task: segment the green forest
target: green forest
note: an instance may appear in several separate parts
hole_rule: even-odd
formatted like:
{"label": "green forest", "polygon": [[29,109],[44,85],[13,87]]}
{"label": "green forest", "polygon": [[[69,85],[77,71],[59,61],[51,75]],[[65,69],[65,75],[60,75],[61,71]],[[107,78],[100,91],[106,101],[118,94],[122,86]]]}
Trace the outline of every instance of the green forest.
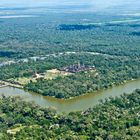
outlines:
{"label": "green forest", "polygon": [[[137,17],[122,16],[102,15],[82,13],[82,16],[76,13],[68,14],[67,17],[63,14],[48,14],[46,19],[43,14],[38,17],[34,17],[27,19],[21,18],[20,20],[14,19],[2,19],[3,22],[0,22],[1,29],[0,32],[0,64],[12,60],[19,63],[17,63],[0,67],[0,80],[9,80],[15,83],[10,79],[29,77],[33,77],[37,73],[42,73],[52,69],[58,69],[75,64],[79,62],[82,64],[96,67],[96,74],[89,71],[77,73],[63,77],[59,76],[52,80],[48,80],[41,78],[34,82],[31,80],[29,84],[24,85],[24,89],[47,96],[52,96],[58,98],[64,98],[66,99],[108,88],[117,85],[121,84],[127,81],[140,78],[140,62],[139,31],[140,23]],[[39,58],[35,61],[29,58],[34,56]],[[23,59],[28,59],[29,62],[19,61]],[[131,22],[127,19],[131,17]],[[87,21],[83,20],[86,16]],[[44,60],[40,58],[45,56]],[[62,55],[58,54],[62,53]]]}
{"label": "green forest", "polygon": [[[140,79],[140,17],[139,13],[131,14],[120,14],[124,7],[119,7],[117,14],[100,12],[83,12],[81,7],[77,11],[75,5],[67,6],[63,5],[56,9],[56,7],[36,7],[24,8],[23,5],[19,8],[4,8],[0,3],[0,140],[140,140],[140,89],[135,90],[132,94],[128,94],[130,90],[139,88],[139,82],[133,83]],[[81,71],[71,72],[64,69],[76,65],[85,66],[93,69],[85,69]],[[86,11],[87,5],[81,5]],[[114,86],[117,91],[113,91]],[[112,93],[110,98],[108,93]],[[118,97],[121,93],[124,94]],[[65,112],[68,110],[70,113]],[[125,86],[128,82],[129,84]]]}
{"label": "green forest", "polygon": [[91,66],[93,65],[96,67],[97,71],[97,75],[93,72],[90,71],[77,73],[69,76],[63,77],[59,77],[53,80],[46,80],[40,79],[39,78],[37,82],[31,82],[27,85],[25,85],[25,89],[39,93],[46,96],[54,96],[57,98],[68,98],[78,96],[87,93],[91,93],[99,90],[108,88],[113,86],[114,85],[118,85],[123,83],[126,81],[139,78],[140,76],[140,63],[139,58],[133,59],[129,57],[117,57],[97,55],[98,56],[84,54],[77,56],[78,55],[66,56],[58,58],[57,59],[56,63],[58,64],[62,64],[58,67],[61,67],[64,63],[64,65],[68,65],[72,64],[72,62],[80,60],[80,62]]}
{"label": "green forest", "polygon": [[28,84],[23,86],[25,89],[31,91],[47,96],[53,96],[57,98],[68,98],[78,96],[87,93],[91,93],[97,91],[101,89],[105,89],[113,86],[114,85],[118,85],[130,80],[139,78],[140,76],[140,62],[139,57],[134,58],[134,57],[125,56],[121,56],[103,55],[102,54],[98,55],[84,53],[81,53],[77,54],[69,54],[55,57],[51,56],[43,60],[39,60],[35,61],[31,60],[27,63],[12,64],[9,66],[4,66],[1,68],[0,79],[2,80],[6,80],[12,78],[25,77],[29,77],[34,76],[35,72],[42,73],[48,70],[56,68],[57,69],[77,63],[79,61],[83,64],[93,66],[93,64],[96,68],[96,73],[94,72],[89,71],[76,73],[65,77],[58,77],[54,79],[50,80],[46,80],[42,78],[38,79],[37,82],[32,82],[32,81]]}
{"label": "green forest", "polygon": [[47,108],[42,108],[37,105],[33,103],[28,103],[17,97],[16,98],[8,97],[3,96],[0,100],[0,139],[5,140],[12,140],[10,139],[23,140],[27,139],[30,140],[63,140],[61,139],[68,140],[108,140],[139,140],[140,138],[140,90],[136,90],[130,95],[125,94],[120,97],[106,99],[105,101],[100,101],[100,104],[96,106],[85,111],[73,112],[66,114],[57,114],[54,110]]}

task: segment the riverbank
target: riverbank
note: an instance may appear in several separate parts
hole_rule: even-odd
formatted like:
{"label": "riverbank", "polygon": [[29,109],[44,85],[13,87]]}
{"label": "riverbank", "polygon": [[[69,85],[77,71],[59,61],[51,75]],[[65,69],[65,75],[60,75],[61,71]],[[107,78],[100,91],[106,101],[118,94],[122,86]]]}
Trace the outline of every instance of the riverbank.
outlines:
{"label": "riverbank", "polygon": [[[48,95],[44,97],[55,100],[56,98],[56,100],[65,101],[71,100],[82,97],[86,96],[90,94],[96,94],[104,91],[105,90],[112,89],[114,87],[128,83],[132,81],[139,80],[140,80],[140,78],[136,79],[134,79],[126,80],[122,81],[120,84],[112,83],[112,85],[107,87],[108,88],[103,88],[98,90],[92,91],[94,92],[89,92],[81,94],[82,95],[67,98],[57,98],[54,96],[50,96]],[[38,94],[43,96],[45,96],[37,92],[34,92],[30,90],[28,90],[24,88],[25,91],[31,93],[35,94],[33,93]]]}
{"label": "riverbank", "polygon": [[0,85],[3,85],[1,86],[0,87],[0,88],[4,87],[8,87],[8,86],[16,88],[23,89],[25,87],[21,86],[23,85],[15,84],[5,81],[0,81]]}
{"label": "riverbank", "polygon": [[23,86],[19,84],[15,84],[5,81],[0,81],[0,86],[2,83],[2,87],[1,85],[0,88],[7,87],[9,86],[10,87],[21,89],[25,91],[26,92],[28,92],[32,94],[38,94],[47,98],[50,99],[64,101],[66,101],[75,99],[87,96],[91,94],[96,94],[104,91],[105,90],[111,89],[116,86],[122,85],[133,81],[140,80],[140,78],[136,79],[126,80],[120,83],[121,84],[116,84],[114,83],[110,86],[108,88],[104,88],[99,90],[93,91],[95,92],[85,93],[83,94],[78,96],[67,98],[57,98],[54,96],[46,96],[39,94],[39,93],[28,90],[25,89],[24,86]]}
{"label": "riverbank", "polygon": [[111,88],[93,93],[89,93],[83,96],[79,96],[75,98],[67,100],[64,100],[51,97],[46,97],[36,93],[27,92],[22,89],[17,88],[9,87],[0,88],[0,95],[11,96],[15,96],[13,97],[20,96],[24,100],[26,101],[33,102],[39,105],[39,106],[46,107],[56,108],[57,112],[60,113],[64,113],[62,112],[68,113],[74,111],[86,110],[87,109],[95,106],[100,103],[98,102],[101,100],[105,101],[104,100],[109,98],[112,97],[117,97],[124,94],[124,93],[129,94],[133,92],[135,90],[140,88],[140,79],[135,80],[131,81],[130,81],[124,84],[117,86],[115,86]]}

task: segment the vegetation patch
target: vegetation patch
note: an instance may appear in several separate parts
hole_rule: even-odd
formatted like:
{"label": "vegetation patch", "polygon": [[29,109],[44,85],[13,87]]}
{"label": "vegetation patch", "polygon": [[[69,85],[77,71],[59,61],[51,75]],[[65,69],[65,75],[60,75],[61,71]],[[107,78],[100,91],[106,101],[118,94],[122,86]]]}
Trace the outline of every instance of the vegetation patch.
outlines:
{"label": "vegetation patch", "polygon": [[132,32],[131,35],[138,36],[140,36],[140,32]]}
{"label": "vegetation patch", "polygon": [[82,24],[84,25],[81,24],[80,26],[80,24],[70,25],[62,24],[58,26],[58,29],[61,30],[69,31],[80,30],[90,30],[98,27],[100,26],[94,25],[89,25],[91,24],[87,25]]}
{"label": "vegetation patch", "polygon": [[8,58],[12,57],[18,53],[11,51],[0,51],[0,57],[10,57]]}
{"label": "vegetation patch", "polygon": [[139,113],[140,107],[140,90],[136,90],[136,91],[129,95],[125,94],[120,97],[112,98],[104,100],[106,101],[101,101],[100,105],[97,105],[96,107],[83,111],[76,112],[72,112],[68,114],[58,114],[54,111],[46,108],[42,108],[32,103],[28,103],[23,101],[19,98],[15,98],[7,97],[0,98],[0,112],[7,115],[0,116],[0,139],[5,140],[11,140],[11,138],[19,140],[24,139],[31,139],[35,140],[42,139],[51,139],[55,140],[64,139],[76,139],[78,140],[101,139],[125,140],[139,140],[140,138],[140,111]]}

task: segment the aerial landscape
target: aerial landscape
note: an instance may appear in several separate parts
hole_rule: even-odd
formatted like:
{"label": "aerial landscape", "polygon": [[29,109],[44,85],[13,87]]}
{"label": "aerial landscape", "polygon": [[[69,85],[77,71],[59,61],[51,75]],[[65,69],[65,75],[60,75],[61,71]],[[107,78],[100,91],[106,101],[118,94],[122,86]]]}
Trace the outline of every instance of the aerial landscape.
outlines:
{"label": "aerial landscape", "polygon": [[38,1],[32,0],[23,0],[19,1],[13,0],[1,0],[0,5],[0,140],[140,140],[140,2],[136,0],[100,0],[96,1],[92,0],[79,0],[75,1],[61,0],[48,1],[42,0]]}

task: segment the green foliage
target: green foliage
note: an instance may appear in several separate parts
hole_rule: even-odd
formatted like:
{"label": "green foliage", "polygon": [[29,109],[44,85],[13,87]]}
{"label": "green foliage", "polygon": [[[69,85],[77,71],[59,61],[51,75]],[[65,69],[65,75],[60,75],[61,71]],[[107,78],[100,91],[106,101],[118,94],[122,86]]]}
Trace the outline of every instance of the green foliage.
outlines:
{"label": "green foliage", "polygon": [[[4,19],[0,24],[1,29],[0,32],[0,53],[1,61],[12,59],[17,60],[23,58],[28,58],[34,56],[45,56],[49,54],[58,54],[61,52],[80,52],[80,54],[58,55],[54,56],[52,55],[48,56],[45,60],[38,60],[34,63],[31,59],[28,63],[23,63],[13,64],[9,66],[0,67],[0,80],[5,80],[13,78],[24,77],[28,77],[33,76],[36,72],[41,73],[47,70],[55,68],[60,68],[71,65],[79,61],[84,64],[91,65],[91,66],[95,65],[99,76],[95,78],[95,77],[88,72],[87,74],[83,73],[77,74],[70,76],[64,78],[60,77],[51,81],[47,80],[40,80],[36,83],[31,83],[25,86],[25,89],[33,91],[45,95],[54,96],[58,98],[68,98],[78,96],[89,92],[93,92],[102,89],[110,87],[114,85],[120,84],[127,80],[135,79],[140,77],[140,58],[139,35],[139,22],[136,17],[130,17],[119,16],[90,14],[85,13],[77,14],[78,13],[67,14],[63,13],[59,14],[48,14],[47,12],[47,16],[39,15],[39,17],[26,18],[16,19],[10,19],[12,20]],[[102,53],[99,55],[91,54],[90,53],[95,52]],[[129,17],[130,18],[133,22],[127,22]],[[90,52],[88,54],[82,52]]]}
{"label": "green foliage", "polygon": [[136,90],[136,91],[129,95],[122,95],[121,97],[111,98],[93,108],[87,110],[82,112],[72,112],[68,114],[58,114],[54,111],[46,108],[42,108],[32,103],[27,103],[23,101],[19,98],[4,97],[0,99],[0,138],[7,140],[11,140],[11,138],[19,140],[26,139],[43,140],[47,139],[54,140],[62,140],[60,139],[69,140],[87,140],[91,139],[96,140],[100,140],[105,139],[110,140],[134,140],[132,139],[139,140],[140,138],[140,116],[139,112],[140,108],[140,90]]}
{"label": "green foliage", "polygon": [[113,56],[95,55],[83,53],[79,55],[74,54],[68,55],[66,55],[59,57],[54,61],[52,60],[55,58],[46,59],[45,61],[51,63],[57,67],[55,68],[60,68],[64,66],[73,64],[75,62],[79,61],[84,64],[92,66],[94,65],[97,69],[96,72],[87,71],[85,72],[76,73],[72,75],[64,77],[59,77],[55,79],[51,80],[46,80],[40,79],[39,78],[37,82],[32,82],[26,85],[24,89],[32,91],[47,96],[53,96],[57,98],[68,98],[77,96],[82,95],[86,93],[91,93],[97,91],[101,89],[105,89],[114,86],[112,85],[117,85],[129,80],[134,79],[136,79],[140,77],[140,67],[139,58],[133,59],[129,57],[121,57],[117,56],[117,57]]}

